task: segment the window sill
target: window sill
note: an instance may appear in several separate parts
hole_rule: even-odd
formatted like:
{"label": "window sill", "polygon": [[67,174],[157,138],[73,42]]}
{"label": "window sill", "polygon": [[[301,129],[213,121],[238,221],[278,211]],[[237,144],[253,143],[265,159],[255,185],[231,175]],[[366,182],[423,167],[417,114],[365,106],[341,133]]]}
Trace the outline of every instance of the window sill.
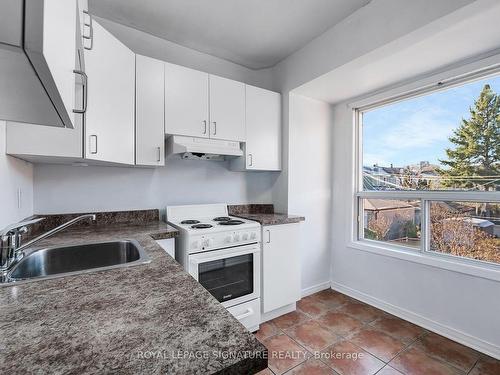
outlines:
{"label": "window sill", "polygon": [[435,253],[422,253],[417,250],[407,250],[396,246],[394,247],[381,245],[365,241],[353,241],[347,246],[352,249],[373,253],[378,255],[387,256],[424,265],[486,279],[500,282],[500,266],[478,263],[480,264],[472,264],[473,260],[470,261],[466,259],[455,258]]}

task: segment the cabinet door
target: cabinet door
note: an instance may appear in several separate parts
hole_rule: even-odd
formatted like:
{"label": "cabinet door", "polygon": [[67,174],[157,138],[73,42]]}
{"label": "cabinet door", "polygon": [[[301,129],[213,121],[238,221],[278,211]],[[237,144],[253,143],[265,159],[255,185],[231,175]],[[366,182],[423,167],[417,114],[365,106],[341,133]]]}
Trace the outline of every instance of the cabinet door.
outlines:
{"label": "cabinet door", "polygon": [[267,90],[251,86],[246,85],[246,143],[245,168],[251,170],[267,170],[272,171],[281,169],[281,94]]}
{"label": "cabinet door", "polygon": [[244,83],[239,82],[216,76],[210,75],[210,138],[235,141],[245,141],[245,87]]}
{"label": "cabinet door", "polygon": [[25,19],[24,42],[24,49],[36,71],[38,76],[58,113],[65,127],[74,128],[73,110],[75,107],[75,79],[73,71],[75,67],[75,55],[77,38],[76,34],[79,23],[77,19],[77,0],[26,0],[24,9]]}
{"label": "cabinet door", "polygon": [[209,108],[208,89],[208,74],[203,72],[198,71],[169,63],[165,63],[165,126],[167,134],[191,136],[209,138],[208,124],[209,118],[208,112]]}
{"label": "cabinet door", "polygon": [[85,61],[88,78],[88,106],[86,115],[85,138],[86,158],[96,160],[125,164],[134,164],[134,145],[135,141],[134,132],[135,76],[135,54],[113,36],[93,19],[93,48],[85,52]]}
{"label": "cabinet door", "polygon": [[266,313],[287,305],[294,303],[300,299],[300,268],[298,246],[299,224],[286,224],[282,225],[266,226],[262,227],[263,232],[262,239],[263,244],[262,265],[262,290],[263,312]]}
{"label": "cabinet door", "polygon": [[136,55],[136,148],[136,165],[157,166],[164,165],[164,140],[165,136],[164,119],[164,62],[140,55]]}

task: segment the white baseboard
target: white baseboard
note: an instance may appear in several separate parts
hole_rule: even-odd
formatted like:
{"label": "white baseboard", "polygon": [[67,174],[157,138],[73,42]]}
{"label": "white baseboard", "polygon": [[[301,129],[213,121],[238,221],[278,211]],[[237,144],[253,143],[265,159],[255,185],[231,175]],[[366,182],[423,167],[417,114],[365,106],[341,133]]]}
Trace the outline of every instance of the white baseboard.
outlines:
{"label": "white baseboard", "polygon": [[326,289],[330,289],[331,287],[331,283],[332,282],[328,281],[303,289],[302,288],[301,295],[302,298],[318,292]]}
{"label": "white baseboard", "polygon": [[271,311],[266,313],[262,313],[261,316],[261,323],[271,320],[280,316],[296,310],[296,303],[292,303],[292,304],[287,305],[277,309]]}
{"label": "white baseboard", "polygon": [[391,304],[339,283],[331,281],[331,288],[339,292],[366,303],[420,326],[428,330],[436,333],[497,359],[500,359],[500,347],[488,342],[437,322],[410,311]]}

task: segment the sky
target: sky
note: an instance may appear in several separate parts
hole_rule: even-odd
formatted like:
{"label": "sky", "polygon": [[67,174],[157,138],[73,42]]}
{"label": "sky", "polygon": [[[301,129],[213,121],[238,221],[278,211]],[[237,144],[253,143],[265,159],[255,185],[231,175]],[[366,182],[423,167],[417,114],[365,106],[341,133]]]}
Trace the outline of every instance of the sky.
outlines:
{"label": "sky", "polygon": [[381,166],[389,166],[392,162],[393,166],[402,167],[409,165],[417,164],[421,161],[428,161],[432,164],[440,165],[439,159],[446,159],[445,149],[453,146],[448,139],[456,128],[460,125],[462,118],[468,119],[470,115],[469,109],[478,97],[485,84],[489,83],[493,91],[500,94],[500,76],[499,75],[490,78],[472,82],[462,86],[436,92],[432,94],[407,100],[363,113],[363,165],[370,166],[377,164]]}

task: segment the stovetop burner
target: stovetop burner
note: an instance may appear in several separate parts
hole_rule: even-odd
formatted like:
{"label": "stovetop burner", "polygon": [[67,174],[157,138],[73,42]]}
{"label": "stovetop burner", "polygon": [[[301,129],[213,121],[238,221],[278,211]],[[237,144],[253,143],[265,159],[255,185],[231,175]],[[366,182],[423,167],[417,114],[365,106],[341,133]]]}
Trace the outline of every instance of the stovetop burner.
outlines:
{"label": "stovetop burner", "polygon": [[213,219],[213,221],[220,222],[230,221],[232,219],[229,217],[217,217]]}
{"label": "stovetop burner", "polygon": [[192,224],[197,224],[201,222],[198,220],[183,220],[185,221],[181,221],[181,224],[191,225]]}
{"label": "stovetop burner", "polygon": [[228,221],[223,221],[218,224],[220,225],[239,225],[244,224],[244,222],[240,220],[226,220]]}
{"label": "stovetop burner", "polygon": [[194,224],[196,225],[192,225],[191,228],[196,229],[205,229],[213,227],[211,224]]}

